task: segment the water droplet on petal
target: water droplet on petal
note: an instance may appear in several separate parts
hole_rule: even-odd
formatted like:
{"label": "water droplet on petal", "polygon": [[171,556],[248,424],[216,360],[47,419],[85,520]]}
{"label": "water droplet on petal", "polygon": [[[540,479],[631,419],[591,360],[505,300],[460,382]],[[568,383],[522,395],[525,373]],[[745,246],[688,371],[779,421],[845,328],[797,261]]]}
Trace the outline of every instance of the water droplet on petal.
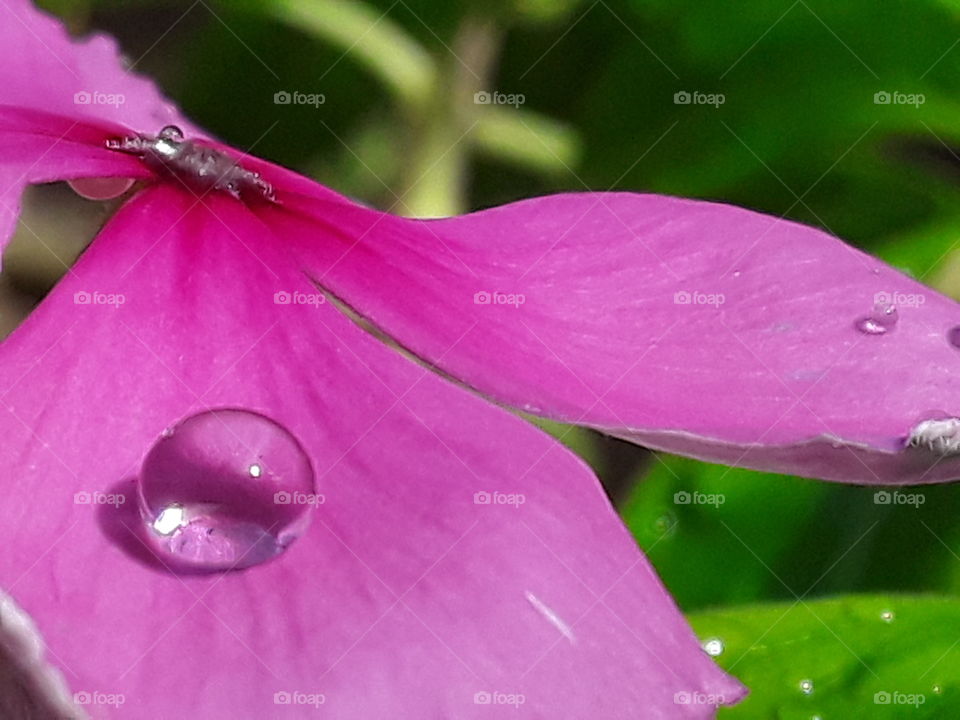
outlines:
{"label": "water droplet on petal", "polygon": [[719,638],[710,638],[704,642],[702,646],[705,652],[712,657],[719,657],[723,652],[725,647],[723,641]]}
{"label": "water droplet on petal", "polygon": [[207,411],[187,418],[160,436],[145,458],[138,480],[139,505],[149,541],[165,563],[181,567],[213,571],[243,568],[262,563],[283,552],[308,527],[316,496],[311,462],[295,437],[279,424],[258,413],[232,409]]}
{"label": "water droplet on petal", "polygon": [[89,200],[100,201],[112,199],[121,196],[136,182],[130,178],[80,178],[78,179],[68,180],[68,185],[80,196]]}
{"label": "water droplet on petal", "polygon": [[954,326],[947,331],[947,339],[950,344],[954,347],[960,349],[960,326]]}
{"label": "water droplet on petal", "polygon": [[157,135],[158,138],[168,140],[179,141],[184,138],[184,132],[177,126],[173,125],[169,125],[162,128]]}
{"label": "water droplet on petal", "polygon": [[888,623],[892,622],[895,618],[894,612],[889,610],[884,610],[886,611],[881,612],[880,616],[883,621]]}
{"label": "water droplet on petal", "polygon": [[804,679],[799,682],[799,687],[802,693],[809,695],[813,693],[814,687],[814,682],[810,679]]}
{"label": "water droplet on petal", "polygon": [[856,321],[855,326],[858,330],[866,334],[879,335],[884,334],[893,329],[897,323],[899,316],[896,306],[889,303],[877,303],[869,314],[860,318]]}

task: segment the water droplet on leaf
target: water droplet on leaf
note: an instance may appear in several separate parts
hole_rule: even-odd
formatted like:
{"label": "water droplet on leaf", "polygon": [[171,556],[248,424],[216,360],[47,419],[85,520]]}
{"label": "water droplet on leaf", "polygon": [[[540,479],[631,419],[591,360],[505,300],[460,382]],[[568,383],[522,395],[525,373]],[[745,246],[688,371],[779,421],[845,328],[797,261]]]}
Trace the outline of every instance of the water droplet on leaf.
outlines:
{"label": "water droplet on leaf", "polygon": [[894,612],[889,610],[884,610],[886,611],[881,612],[880,616],[883,621],[888,623],[892,622],[895,618]]}
{"label": "water droplet on leaf", "polygon": [[814,682],[810,679],[804,679],[800,681],[799,686],[802,693],[809,695],[813,693],[814,687]]}
{"label": "water droplet on leaf", "polygon": [[712,657],[719,657],[723,652],[725,647],[723,641],[719,638],[710,638],[704,642],[702,647],[706,653]]}
{"label": "water droplet on leaf", "polygon": [[137,480],[139,505],[149,541],[166,564],[210,571],[243,568],[262,563],[283,552],[307,528],[317,499],[311,462],[295,437],[279,424],[258,413],[232,409],[207,411],[190,417],[163,433],[148,453]]}

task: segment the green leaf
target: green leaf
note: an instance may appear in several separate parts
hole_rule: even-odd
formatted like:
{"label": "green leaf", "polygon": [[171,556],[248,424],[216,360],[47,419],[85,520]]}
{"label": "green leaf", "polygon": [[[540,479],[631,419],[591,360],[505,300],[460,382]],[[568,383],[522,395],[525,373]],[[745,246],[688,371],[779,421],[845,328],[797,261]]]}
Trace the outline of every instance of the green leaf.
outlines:
{"label": "green leaf", "polygon": [[841,597],[827,600],[760,605],[692,614],[689,618],[700,638],[721,640],[724,648],[716,661],[750,687],[750,695],[736,707],[720,710],[719,719],[769,719],[794,720],[864,718],[960,718],[960,601],[954,598],[931,596],[870,595]]}

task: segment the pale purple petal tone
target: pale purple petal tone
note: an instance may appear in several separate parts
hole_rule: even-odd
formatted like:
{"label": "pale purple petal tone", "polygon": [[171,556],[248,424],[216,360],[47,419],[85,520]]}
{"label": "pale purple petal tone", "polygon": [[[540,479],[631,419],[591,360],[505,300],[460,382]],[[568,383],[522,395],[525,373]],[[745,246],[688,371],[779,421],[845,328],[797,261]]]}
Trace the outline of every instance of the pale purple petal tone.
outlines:
{"label": "pale purple petal tone", "polygon": [[[835,480],[894,483],[943,481],[960,477],[960,422],[948,420],[960,414],[953,381],[960,367],[960,350],[949,341],[951,328],[960,325],[958,304],[825,233],[802,225],[726,205],[649,195],[615,193],[560,195],[526,201],[457,218],[434,221],[411,221],[323,200],[296,199],[300,216],[268,208],[269,219],[295,238],[307,234],[312,223],[325,222],[335,228],[339,242],[316,239],[299,247],[310,275],[411,350],[458,379],[503,403],[563,421],[588,425],[655,447],[711,460]],[[894,303],[897,312],[870,320],[877,303]]]}
{"label": "pale purple petal tone", "polygon": [[[34,620],[72,691],[123,696],[123,705],[84,706],[98,718],[406,718],[713,717],[712,704],[675,704],[675,692],[701,692],[734,702],[744,691],[708,658],[581,461],[537,429],[432,374],[375,340],[324,301],[287,252],[296,238],[274,234],[239,203],[218,193],[198,204],[184,192],[162,186],[145,190],[120,211],[54,292],[0,348],[0,464],[4,468],[5,548],[0,560],[0,586]],[[323,499],[307,532],[277,559],[237,573],[173,575],[150,558],[132,530],[140,523],[131,484],[142,458],[164,429],[188,414],[215,407],[243,408],[268,415],[291,431],[312,459]],[[75,493],[124,494],[122,506],[76,504]],[[483,705],[485,698],[524,695],[520,707]],[[513,495],[513,504],[477,504],[484,492]],[[299,693],[304,705],[275,705],[275,693]],[[317,231],[310,241],[335,246],[339,240]]]}

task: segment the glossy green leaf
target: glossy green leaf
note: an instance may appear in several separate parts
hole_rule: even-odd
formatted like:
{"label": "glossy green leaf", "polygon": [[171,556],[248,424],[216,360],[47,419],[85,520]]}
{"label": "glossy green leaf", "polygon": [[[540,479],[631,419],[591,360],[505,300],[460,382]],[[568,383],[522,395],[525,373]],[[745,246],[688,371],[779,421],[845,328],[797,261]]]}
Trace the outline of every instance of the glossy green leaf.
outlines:
{"label": "glossy green leaf", "polygon": [[792,602],[751,606],[700,613],[689,616],[693,626],[713,655],[722,649],[716,660],[751,688],[750,695],[736,707],[719,711],[718,718],[733,720],[806,720],[911,718],[915,719],[960,717],[960,601],[944,596],[845,596],[816,602]]}

